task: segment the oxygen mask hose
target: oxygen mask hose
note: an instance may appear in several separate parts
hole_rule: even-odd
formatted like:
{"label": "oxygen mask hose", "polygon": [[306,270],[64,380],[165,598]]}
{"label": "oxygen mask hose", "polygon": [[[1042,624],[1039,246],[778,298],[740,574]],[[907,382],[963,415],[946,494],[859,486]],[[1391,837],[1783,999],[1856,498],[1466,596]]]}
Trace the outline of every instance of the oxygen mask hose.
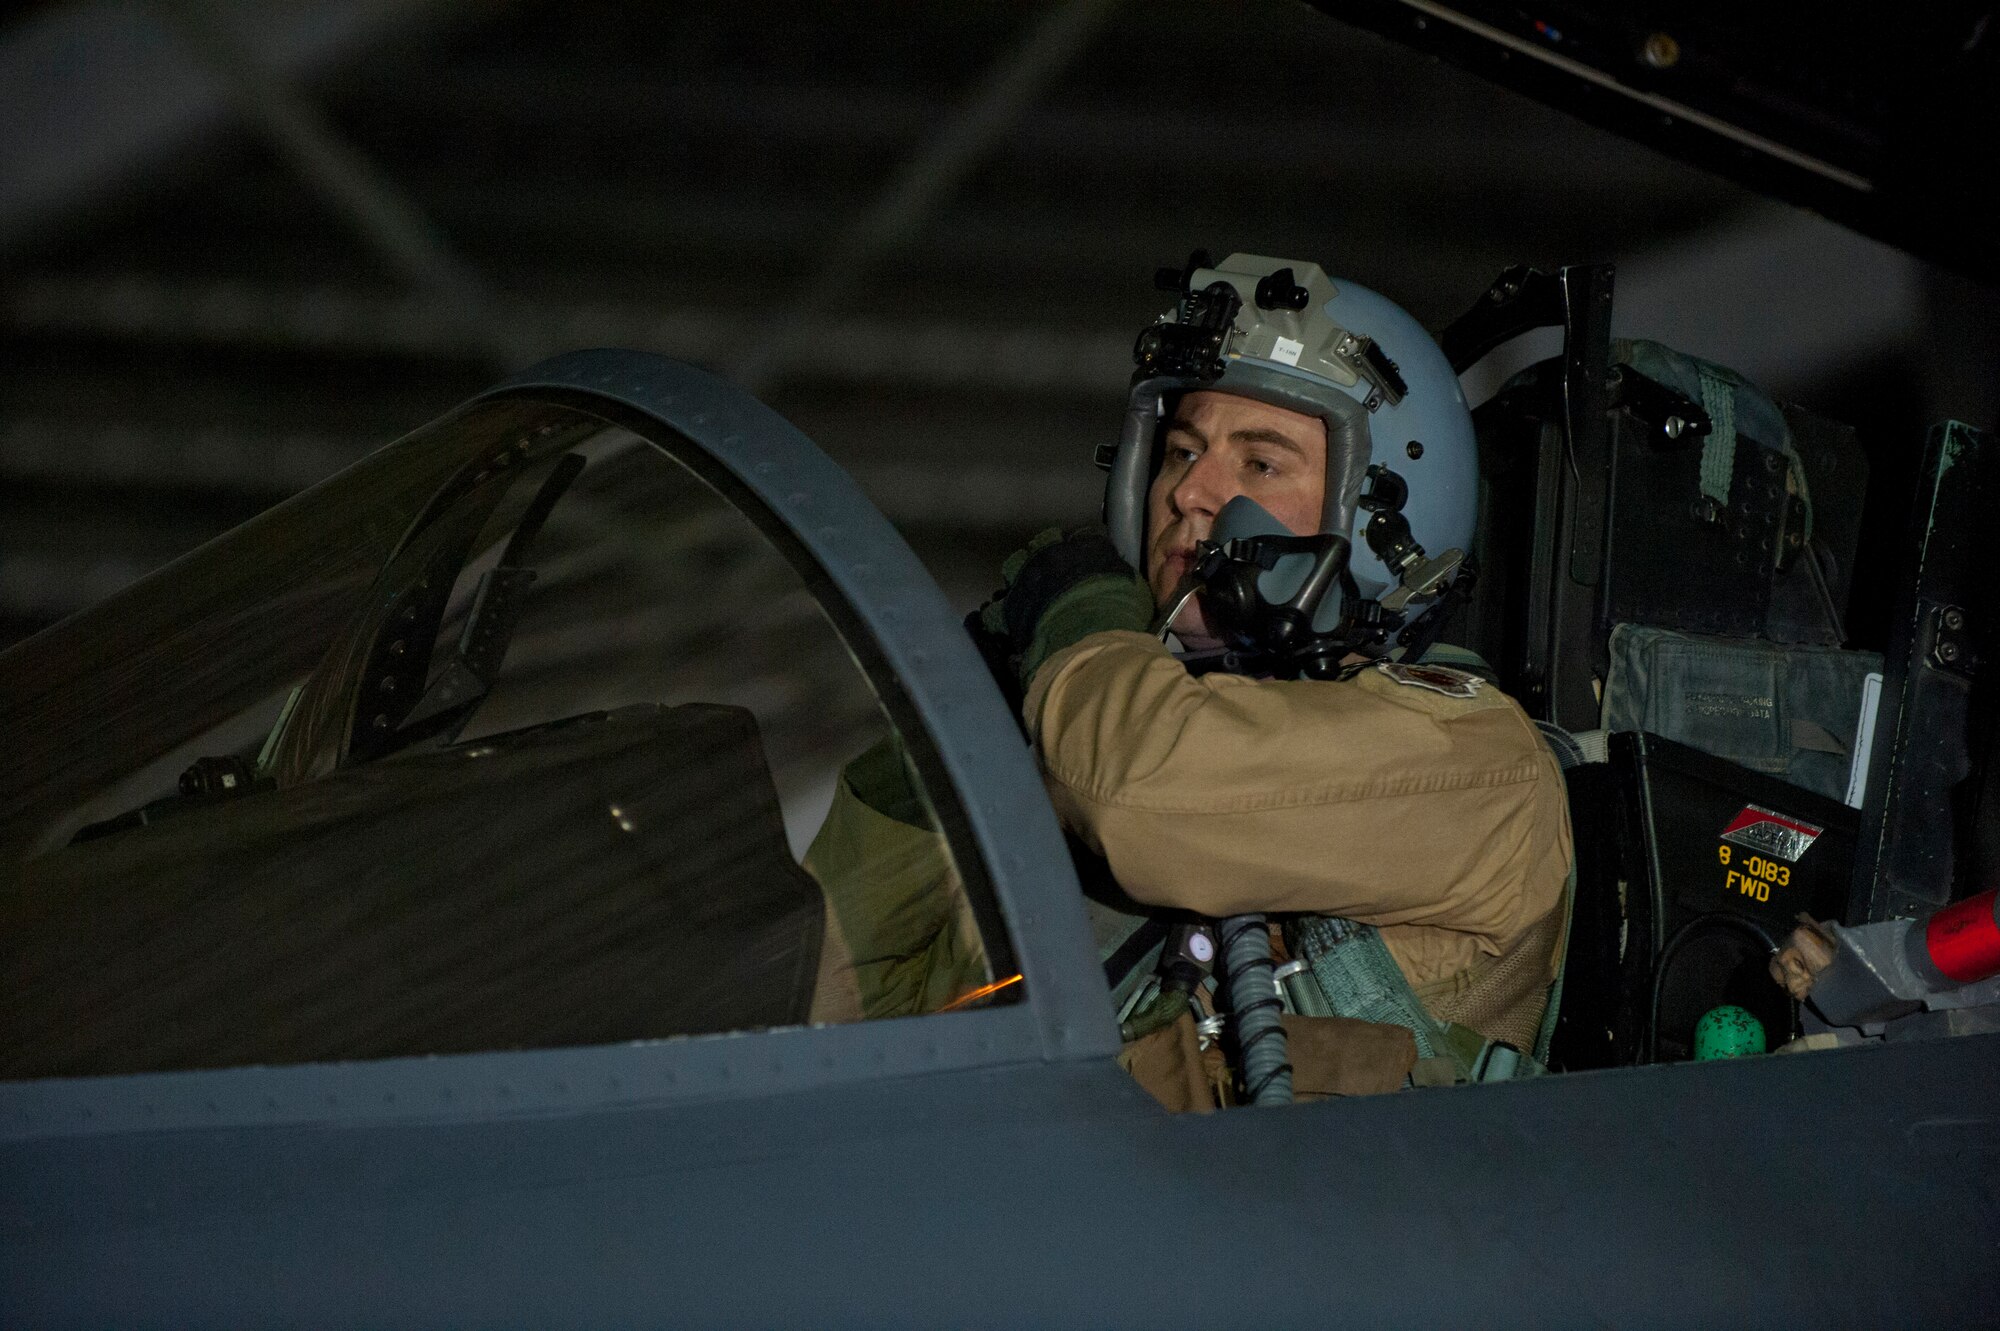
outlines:
{"label": "oxygen mask hose", "polygon": [[1218,932],[1229,1004],[1235,1022],[1239,1067],[1248,1101],[1259,1106],[1291,1103],[1293,1098],[1292,1078],[1268,928],[1263,914],[1244,914],[1222,920]]}

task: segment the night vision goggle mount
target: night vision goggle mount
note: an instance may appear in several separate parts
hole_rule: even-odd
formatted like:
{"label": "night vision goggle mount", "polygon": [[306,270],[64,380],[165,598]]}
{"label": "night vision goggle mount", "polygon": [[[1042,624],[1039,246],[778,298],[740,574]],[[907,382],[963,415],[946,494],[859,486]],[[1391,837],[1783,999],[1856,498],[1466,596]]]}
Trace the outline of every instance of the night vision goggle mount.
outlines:
{"label": "night vision goggle mount", "polygon": [[[1260,317],[1253,315],[1248,324],[1238,327],[1244,300],[1235,285],[1218,279],[1198,291],[1192,288],[1193,275],[1211,264],[1207,253],[1196,250],[1182,271],[1164,267],[1156,272],[1155,286],[1181,295],[1173,317],[1165,317],[1141,331],[1134,345],[1134,383],[1157,378],[1173,378],[1199,383],[1211,383],[1224,375],[1233,346],[1241,343]],[[1338,328],[1339,335],[1327,352],[1355,381],[1369,385],[1365,405],[1371,412],[1383,403],[1400,404],[1409,390],[1396,364],[1368,337]],[[1258,279],[1251,296],[1257,311],[1304,312],[1312,298],[1307,287],[1298,283],[1294,270],[1286,266]]]}
{"label": "night vision goggle mount", "polygon": [[1243,302],[1231,284],[1219,281],[1198,292],[1185,292],[1175,321],[1151,324],[1141,331],[1134,345],[1135,381],[1163,376],[1206,382],[1217,380],[1226,370],[1225,349]]}
{"label": "night vision goggle mount", "polygon": [[1277,525],[1267,512],[1246,497],[1232,500],[1218,517],[1215,537],[1196,546],[1195,563],[1181,592],[1162,619],[1162,633],[1189,596],[1201,592],[1207,625],[1224,644],[1221,650],[1187,660],[1195,674],[1217,669],[1282,678],[1335,678],[1350,670],[1348,656],[1379,659],[1398,651],[1412,661],[1430,646],[1454,609],[1470,596],[1475,576],[1462,551],[1453,549],[1431,558],[1415,540],[1402,510],[1409,494],[1406,482],[1385,465],[1370,466],[1359,506],[1371,515],[1363,534],[1373,552],[1398,575],[1398,582],[1379,598],[1362,597],[1348,566],[1353,547],[1346,537],[1332,533],[1305,535],[1251,528]]}

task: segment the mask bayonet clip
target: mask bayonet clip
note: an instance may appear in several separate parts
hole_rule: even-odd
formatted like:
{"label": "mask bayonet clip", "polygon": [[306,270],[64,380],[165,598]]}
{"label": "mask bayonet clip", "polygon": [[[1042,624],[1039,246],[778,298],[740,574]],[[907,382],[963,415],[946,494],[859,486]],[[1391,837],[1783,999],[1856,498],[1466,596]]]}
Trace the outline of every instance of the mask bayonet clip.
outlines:
{"label": "mask bayonet clip", "polygon": [[1407,395],[1408,387],[1397,366],[1370,337],[1348,332],[1343,335],[1334,346],[1334,354],[1371,388],[1363,405],[1371,412],[1385,403],[1392,406],[1400,404]]}

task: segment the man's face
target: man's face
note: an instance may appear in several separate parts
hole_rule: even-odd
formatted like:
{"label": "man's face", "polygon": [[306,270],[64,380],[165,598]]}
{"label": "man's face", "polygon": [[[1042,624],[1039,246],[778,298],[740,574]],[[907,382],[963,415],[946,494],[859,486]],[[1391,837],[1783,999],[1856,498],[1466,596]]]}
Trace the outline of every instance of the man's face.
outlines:
{"label": "man's face", "polygon": [[[1326,431],[1318,418],[1227,393],[1205,390],[1184,395],[1167,428],[1162,466],[1148,490],[1146,575],[1157,605],[1164,608],[1192,565],[1195,544],[1209,536],[1220,508],[1237,495],[1248,495],[1293,532],[1303,535],[1318,531],[1325,488]],[[1198,649],[1217,645],[1196,596],[1178,613],[1171,626],[1186,647]]]}

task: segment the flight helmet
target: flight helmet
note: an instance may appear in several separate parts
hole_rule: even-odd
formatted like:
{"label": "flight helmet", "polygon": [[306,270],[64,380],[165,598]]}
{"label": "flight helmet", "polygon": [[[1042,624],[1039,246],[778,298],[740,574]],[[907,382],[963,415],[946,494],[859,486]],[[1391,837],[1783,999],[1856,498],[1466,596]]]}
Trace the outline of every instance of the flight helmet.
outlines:
{"label": "flight helmet", "polygon": [[[1327,428],[1326,483],[1320,530],[1350,541],[1343,595],[1329,596],[1312,619],[1323,630],[1357,597],[1393,606],[1402,621],[1422,612],[1452,581],[1473,535],[1477,502],[1477,456],[1471,417],[1456,375],[1435,339],[1400,306],[1357,283],[1332,281],[1316,264],[1237,253],[1215,265],[1199,251],[1182,270],[1161,269],[1158,284],[1179,294],[1176,306],[1140,332],[1133,352],[1136,364],[1120,441],[1098,455],[1108,472],[1104,518],[1115,546],[1134,567],[1144,568],[1146,495],[1160,464],[1163,428],[1181,395],[1200,388],[1231,393],[1317,417]],[[1252,532],[1266,516],[1247,500],[1237,500],[1257,513],[1242,530]]]}

